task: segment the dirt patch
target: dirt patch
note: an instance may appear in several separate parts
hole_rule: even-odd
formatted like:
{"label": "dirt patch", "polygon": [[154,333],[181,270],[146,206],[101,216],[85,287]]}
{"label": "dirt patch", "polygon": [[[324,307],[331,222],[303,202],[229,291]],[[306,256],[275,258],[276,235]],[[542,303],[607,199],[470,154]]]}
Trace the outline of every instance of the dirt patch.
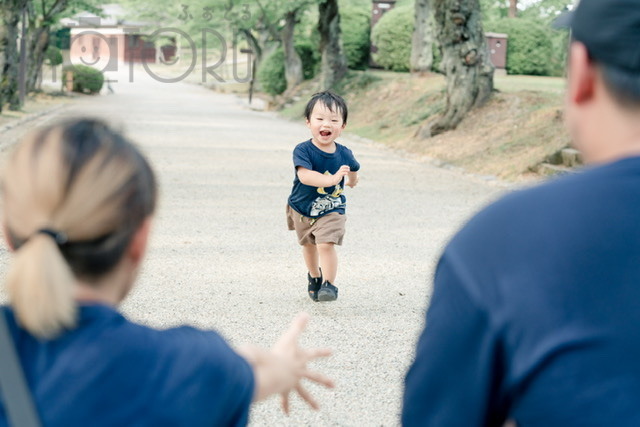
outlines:
{"label": "dirt patch", "polygon": [[440,159],[479,174],[493,175],[505,179],[514,180],[531,173],[534,168],[549,156],[568,145],[570,141],[562,122],[562,110],[554,96],[533,92],[518,92],[514,93],[497,93],[486,106],[470,113],[456,130],[428,139],[409,138],[400,142],[400,146],[416,153]]}
{"label": "dirt patch", "polygon": [[[405,73],[367,73],[353,74],[342,89],[350,109],[347,131],[426,159],[434,159],[457,166],[476,174],[489,175],[512,181],[526,179],[532,176],[534,168],[551,155],[569,144],[569,137],[562,123],[562,99],[563,83],[561,79],[549,79],[524,76],[496,77],[496,86],[506,90],[496,92],[487,105],[470,113],[456,130],[427,139],[420,139],[416,137],[421,127],[436,119],[446,106],[445,78],[437,74],[415,76]],[[298,120],[310,89],[304,87],[297,102],[289,103],[282,113]]]}

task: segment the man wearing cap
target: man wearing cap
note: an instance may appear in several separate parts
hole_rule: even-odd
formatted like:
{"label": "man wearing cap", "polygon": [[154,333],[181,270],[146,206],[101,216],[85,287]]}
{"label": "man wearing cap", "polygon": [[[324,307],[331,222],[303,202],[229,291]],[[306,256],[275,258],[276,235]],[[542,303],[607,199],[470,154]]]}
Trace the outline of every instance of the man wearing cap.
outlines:
{"label": "man wearing cap", "polygon": [[565,110],[566,121],[576,147],[581,150],[589,166],[582,171],[527,190],[512,193],[480,212],[465,225],[444,250],[435,273],[434,290],[426,318],[426,326],[418,342],[415,361],[407,373],[402,421],[404,426],[462,426],[503,425],[507,421],[523,426],[640,426],[640,0],[582,0],[568,21],[572,31]]}

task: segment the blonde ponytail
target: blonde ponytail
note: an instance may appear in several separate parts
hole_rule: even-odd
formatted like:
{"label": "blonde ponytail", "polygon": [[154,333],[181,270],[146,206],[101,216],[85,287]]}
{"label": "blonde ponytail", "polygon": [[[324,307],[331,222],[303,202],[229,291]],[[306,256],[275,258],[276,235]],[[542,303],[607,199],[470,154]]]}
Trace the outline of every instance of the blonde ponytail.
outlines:
{"label": "blonde ponytail", "polygon": [[79,287],[97,284],[99,279],[116,267],[138,227],[154,211],[157,191],[154,174],[148,163],[137,149],[121,135],[99,120],[77,119],[40,129],[19,145],[4,171],[2,186],[4,197],[4,224],[15,255],[6,279],[7,292],[20,324],[33,335],[43,338],[51,338],[62,332],[75,326],[78,308],[75,299]]}
{"label": "blonde ponytail", "polygon": [[54,239],[46,234],[38,233],[29,238],[20,248],[15,255],[6,278],[6,286],[10,301],[20,324],[35,336],[45,339],[53,338],[65,329],[70,329],[75,326],[77,308],[74,297],[76,279],[62,255]]}

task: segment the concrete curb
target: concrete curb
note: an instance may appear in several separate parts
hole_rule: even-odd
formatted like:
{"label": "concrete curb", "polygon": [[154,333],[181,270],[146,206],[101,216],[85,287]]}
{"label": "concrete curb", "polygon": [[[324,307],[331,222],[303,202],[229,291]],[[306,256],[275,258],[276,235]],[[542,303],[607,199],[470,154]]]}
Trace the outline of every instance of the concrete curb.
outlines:
{"label": "concrete curb", "polygon": [[41,117],[48,115],[69,105],[70,104],[60,104],[52,107],[35,113],[29,114],[22,118],[9,123],[2,126],[0,126],[0,134],[3,134],[5,132],[29,122]]}

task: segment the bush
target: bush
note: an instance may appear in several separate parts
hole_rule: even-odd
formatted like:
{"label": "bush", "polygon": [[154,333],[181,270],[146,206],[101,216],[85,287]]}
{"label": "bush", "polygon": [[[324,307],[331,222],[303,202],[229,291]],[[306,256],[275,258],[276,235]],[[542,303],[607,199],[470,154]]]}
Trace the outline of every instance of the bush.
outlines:
{"label": "bush", "polygon": [[57,66],[63,63],[63,57],[61,51],[55,46],[49,46],[45,53],[45,64],[53,66]]}
{"label": "bush", "polygon": [[[275,51],[263,60],[256,74],[259,82],[263,91],[271,95],[278,95],[282,93],[287,89],[287,85],[285,73],[285,57],[283,48],[281,47]],[[295,47],[296,51],[301,58],[303,71],[303,78],[307,80],[313,78],[317,73],[319,69],[321,60],[319,51],[308,41],[295,41]]]}
{"label": "bush", "polygon": [[71,89],[75,92],[86,93],[90,93],[92,94],[97,93],[101,90],[104,83],[104,75],[100,70],[84,65],[68,65],[63,68],[62,85],[65,89],[67,81],[67,75],[69,71],[72,73],[73,88]]}
{"label": "bush", "polygon": [[287,86],[285,75],[284,58],[284,52],[282,48],[279,48],[264,59],[261,63],[257,71],[257,77],[263,91],[273,96],[281,94],[286,90]]}
{"label": "bush", "polygon": [[551,59],[553,55],[553,48],[548,29],[536,20],[515,18],[498,20],[487,23],[485,30],[489,32],[508,33],[507,62],[506,68],[508,74],[518,74],[547,76],[551,74],[552,68]]}
{"label": "bush", "polygon": [[[303,76],[305,80],[312,79],[319,71],[321,59],[319,48],[313,45],[311,41],[307,40],[295,40],[295,48],[301,59],[303,68]],[[284,61],[284,54],[283,59]]]}
{"label": "bush", "polygon": [[397,71],[408,71],[410,68],[410,63],[412,43],[412,37],[414,29],[414,11],[412,7],[398,7],[386,13],[380,19],[372,31],[372,42],[377,48],[377,53],[373,54],[373,60],[378,64],[386,69]]}
{"label": "bush", "polygon": [[568,53],[569,37],[569,32],[565,30],[554,30],[550,35],[552,47],[552,52],[553,52],[550,63],[550,74],[555,77],[564,77]]}
{"label": "bush", "polygon": [[370,40],[371,27],[370,26],[370,5],[365,8],[359,6],[349,3],[340,7],[340,26],[344,51],[345,55],[347,59],[348,67],[352,69],[363,70],[367,69],[369,64]]}

